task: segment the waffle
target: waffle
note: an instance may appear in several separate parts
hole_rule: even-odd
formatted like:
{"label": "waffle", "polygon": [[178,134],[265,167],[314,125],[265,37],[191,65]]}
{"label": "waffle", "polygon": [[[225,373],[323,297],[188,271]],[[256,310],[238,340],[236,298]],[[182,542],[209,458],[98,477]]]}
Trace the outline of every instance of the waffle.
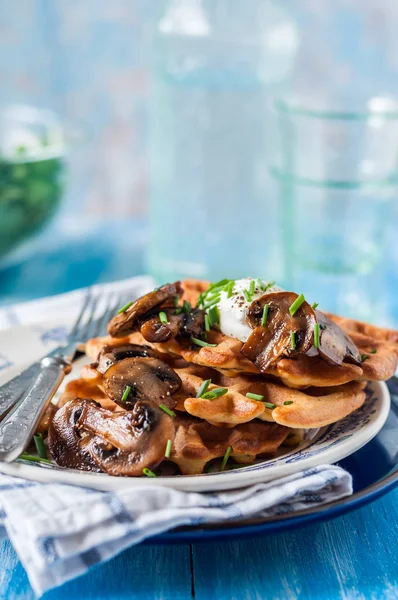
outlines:
{"label": "waffle", "polygon": [[[366,359],[360,366],[345,362],[340,366],[330,364],[318,356],[297,355],[293,358],[283,358],[267,369],[267,375],[280,379],[284,385],[291,388],[302,389],[310,387],[333,387],[355,381],[380,381],[388,379],[394,375],[398,361],[398,343],[346,329],[348,333]],[[259,374],[257,367],[240,353],[243,343],[218,331],[209,331],[207,340],[217,346],[198,348],[184,347],[174,339],[169,342],[152,344],[146,341],[139,332],[135,332],[124,338],[113,339],[109,336],[91,339],[86,345],[86,352],[94,361],[104,344],[117,345],[128,343],[146,344],[157,350],[161,355],[168,354],[173,357],[181,356],[186,362],[214,369],[227,376],[232,377],[244,374]]]}
{"label": "waffle", "polygon": [[244,424],[231,429],[216,427],[187,415],[181,414],[175,420],[175,436],[169,460],[177,464],[182,474],[187,475],[201,474],[208,462],[214,459],[223,457],[230,446],[232,448],[231,457],[236,463],[250,464],[258,457],[269,456],[273,455],[289,434],[289,429],[275,424],[256,422]]}

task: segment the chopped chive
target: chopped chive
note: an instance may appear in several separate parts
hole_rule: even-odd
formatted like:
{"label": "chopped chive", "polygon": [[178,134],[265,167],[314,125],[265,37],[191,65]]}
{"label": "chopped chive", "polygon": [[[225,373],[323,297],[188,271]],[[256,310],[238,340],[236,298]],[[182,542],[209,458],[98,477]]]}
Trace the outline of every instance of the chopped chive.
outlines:
{"label": "chopped chive", "polygon": [[367,354],[361,354],[361,362],[363,362],[367,360],[369,358]]}
{"label": "chopped chive", "polygon": [[208,380],[204,380],[199,388],[199,389],[196,395],[196,398],[200,398],[207,390],[211,382],[211,379],[206,379]]}
{"label": "chopped chive", "polygon": [[265,291],[266,287],[264,283],[261,279],[258,278],[256,281],[256,285],[260,290]]}
{"label": "chopped chive", "polygon": [[173,303],[175,308],[178,306],[179,300],[179,296],[175,296],[174,299]]}
{"label": "chopped chive", "polygon": [[129,302],[117,311],[117,314],[120,314],[126,312],[133,304],[132,300],[131,302]]}
{"label": "chopped chive", "polygon": [[127,385],[125,389],[121,398],[121,401],[126,401],[131,391],[131,386]]}
{"label": "chopped chive", "polygon": [[34,435],[34,441],[39,457],[43,459],[47,459],[47,453],[42,434],[38,433]]}
{"label": "chopped chive", "polygon": [[205,327],[206,331],[209,331],[211,327],[210,322],[210,320],[208,314],[205,314]]}
{"label": "chopped chive", "polygon": [[226,451],[220,466],[220,471],[224,471],[225,467],[230,456],[232,451],[232,447],[230,446],[229,446]]}
{"label": "chopped chive", "polygon": [[206,399],[212,400],[222,396],[228,393],[228,388],[215,388],[203,394],[202,394],[201,398]]}
{"label": "chopped chive", "polygon": [[247,302],[250,303],[252,302],[252,298],[248,290],[244,289],[243,292],[243,294]]}
{"label": "chopped chive", "polygon": [[170,416],[173,417],[177,416],[175,412],[171,410],[163,404],[160,404],[159,407]]}
{"label": "chopped chive", "polygon": [[204,295],[203,291],[199,296],[197,302],[197,307],[201,306],[203,304],[204,300],[205,293]]}
{"label": "chopped chive", "polygon": [[159,312],[159,315],[158,315],[161,322],[161,323],[166,324],[168,323],[168,319],[166,313],[163,311]]}
{"label": "chopped chive", "polygon": [[255,292],[255,287],[256,283],[254,279],[250,281],[249,292],[252,297]]}
{"label": "chopped chive", "polygon": [[264,403],[267,408],[272,409],[276,408],[276,405],[272,403],[266,402]]}
{"label": "chopped chive", "polygon": [[169,458],[171,453],[172,444],[172,440],[169,439],[167,443],[166,449],[165,452],[165,458]]}
{"label": "chopped chive", "polygon": [[190,337],[191,341],[195,344],[202,347],[215,347],[218,345],[216,344],[212,344],[199,339],[194,337]]}
{"label": "chopped chive", "polygon": [[296,347],[296,341],[295,332],[293,331],[291,331],[291,349],[293,349],[293,351]]}
{"label": "chopped chive", "polygon": [[235,281],[231,281],[227,286],[226,292],[227,294],[227,298],[228,298],[232,297],[235,283]]}
{"label": "chopped chive", "polygon": [[22,453],[18,458],[22,460],[41,463],[39,462],[41,462],[49,464],[53,464],[52,461],[47,459],[48,458],[43,458],[26,453]]}
{"label": "chopped chive", "polygon": [[231,280],[227,279],[224,279],[217,282],[210,284],[210,285],[207,290],[207,293],[215,289],[218,289],[223,287],[229,283],[230,283]]}
{"label": "chopped chive", "polygon": [[183,308],[181,307],[177,307],[175,311],[175,314],[178,315],[182,313],[183,312]]}
{"label": "chopped chive", "polygon": [[370,354],[376,354],[377,353],[377,349],[372,349],[374,350],[370,351]]}
{"label": "chopped chive", "polygon": [[292,304],[289,308],[290,315],[293,316],[298,310],[305,301],[305,298],[303,294],[300,294]]}
{"label": "chopped chive", "polygon": [[275,281],[271,281],[273,282],[269,282],[266,287],[266,289],[268,289],[274,286],[275,285]]}
{"label": "chopped chive", "polygon": [[213,306],[208,310],[208,314],[210,325],[210,327],[219,323],[219,310],[217,306]]}
{"label": "chopped chive", "polygon": [[262,395],[251,393],[250,392],[245,394],[247,398],[259,401],[262,401],[264,398],[264,396]]}
{"label": "chopped chive", "polygon": [[269,305],[267,304],[265,304],[263,310],[263,312],[261,320],[261,325],[264,327],[266,325],[268,314],[269,309]]}
{"label": "chopped chive", "polygon": [[157,477],[155,473],[148,468],[143,468],[142,472],[143,472],[144,475],[151,478],[155,478]]}
{"label": "chopped chive", "polygon": [[315,310],[319,305],[317,302],[314,302],[312,305],[312,309],[313,309]]}
{"label": "chopped chive", "polygon": [[314,346],[315,348],[319,348],[320,342],[320,327],[318,323],[317,322],[314,326]]}
{"label": "chopped chive", "polygon": [[220,300],[220,295],[216,295],[218,296],[213,297],[210,299],[205,301],[202,308],[207,309],[217,304]]}
{"label": "chopped chive", "polygon": [[185,300],[184,299],[183,306],[183,312],[188,313],[192,311],[192,307],[191,303]]}
{"label": "chopped chive", "polygon": [[293,401],[289,400],[288,401],[284,401],[284,405],[289,405],[293,404]]}

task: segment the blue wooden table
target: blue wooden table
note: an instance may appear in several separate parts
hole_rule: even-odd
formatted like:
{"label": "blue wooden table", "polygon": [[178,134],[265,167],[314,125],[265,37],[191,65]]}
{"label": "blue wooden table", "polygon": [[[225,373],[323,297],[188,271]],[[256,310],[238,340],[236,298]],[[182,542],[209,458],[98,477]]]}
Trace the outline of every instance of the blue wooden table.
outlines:
{"label": "blue wooden table", "polygon": [[[360,509],[328,522],[314,524],[298,530],[268,537],[219,543],[172,546],[143,545],[129,549],[111,561],[94,569],[84,576],[45,595],[47,600],[109,600],[126,598],[160,600],[196,599],[257,600],[293,600],[297,598],[308,600],[396,600],[398,596],[398,566],[397,551],[398,529],[398,489]],[[124,223],[130,234],[117,236],[126,246],[115,248],[109,245],[106,230],[100,238],[98,230],[71,248],[67,242],[61,243],[56,235],[51,236],[56,246],[39,252],[28,262],[0,272],[0,288],[3,302],[56,293],[90,283],[134,275],[145,270],[139,247],[145,238],[144,224],[136,224],[136,231]],[[27,600],[35,598],[25,573],[8,541],[0,545],[0,600]],[[102,241],[98,244],[92,244],[94,238]]]}

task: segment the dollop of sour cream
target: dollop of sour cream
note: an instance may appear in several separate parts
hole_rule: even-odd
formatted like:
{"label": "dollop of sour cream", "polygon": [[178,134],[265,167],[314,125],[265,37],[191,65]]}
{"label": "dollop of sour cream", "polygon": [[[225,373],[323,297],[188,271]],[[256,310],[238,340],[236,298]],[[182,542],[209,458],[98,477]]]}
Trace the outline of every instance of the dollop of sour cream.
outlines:
{"label": "dollop of sour cream", "polygon": [[232,295],[228,299],[228,295],[226,291],[221,292],[218,304],[219,314],[219,327],[222,333],[228,336],[233,337],[245,343],[253,331],[247,321],[247,312],[251,302],[265,294],[274,292],[285,291],[281,287],[266,281],[260,280],[264,287],[267,286],[264,291],[259,285],[259,280],[255,280],[255,285],[254,292],[251,296],[251,301],[247,300],[243,292],[246,289],[249,293],[252,278],[243,278],[235,281]]}

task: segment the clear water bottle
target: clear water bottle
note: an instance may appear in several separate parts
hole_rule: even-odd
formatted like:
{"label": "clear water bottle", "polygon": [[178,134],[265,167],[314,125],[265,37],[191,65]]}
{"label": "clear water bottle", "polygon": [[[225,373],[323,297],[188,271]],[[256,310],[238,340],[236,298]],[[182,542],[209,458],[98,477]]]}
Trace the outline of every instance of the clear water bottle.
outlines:
{"label": "clear water bottle", "polygon": [[149,157],[150,169],[150,225],[149,270],[159,282],[185,277],[219,278],[253,275],[266,278],[281,279],[282,260],[280,251],[277,206],[268,175],[269,154],[272,150],[272,116],[268,109],[271,97],[288,79],[298,47],[298,31],[290,16],[280,4],[269,0],[171,0],[157,24],[153,46],[153,64],[150,109]]}

